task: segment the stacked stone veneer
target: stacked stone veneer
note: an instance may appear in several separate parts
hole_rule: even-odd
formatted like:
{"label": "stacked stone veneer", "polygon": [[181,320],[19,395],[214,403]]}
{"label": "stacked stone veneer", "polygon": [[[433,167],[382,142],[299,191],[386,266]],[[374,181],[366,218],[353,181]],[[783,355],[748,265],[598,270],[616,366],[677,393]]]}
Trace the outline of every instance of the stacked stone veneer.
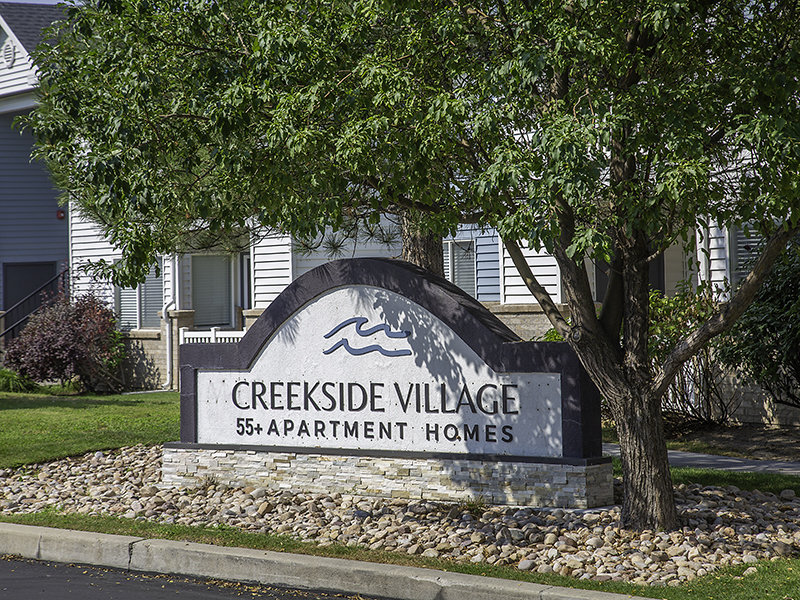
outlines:
{"label": "stacked stone veneer", "polygon": [[170,444],[164,448],[162,478],[163,484],[179,487],[193,487],[212,481],[233,486],[249,485],[271,489],[313,493],[344,493],[367,496],[450,501],[482,500],[494,504],[585,508],[613,504],[613,484],[611,463],[583,466],[522,462],[488,461],[460,459],[378,457],[312,454],[235,449],[201,449]]}

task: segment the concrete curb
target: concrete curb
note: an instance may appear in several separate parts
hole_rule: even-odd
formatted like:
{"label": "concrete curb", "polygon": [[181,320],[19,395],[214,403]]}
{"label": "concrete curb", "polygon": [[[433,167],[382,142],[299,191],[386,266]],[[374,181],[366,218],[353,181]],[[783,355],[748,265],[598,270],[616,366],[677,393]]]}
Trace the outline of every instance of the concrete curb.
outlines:
{"label": "concrete curb", "polygon": [[629,596],[520,582],[418,568],[248,549],[222,547],[200,544],[0,523],[0,554],[18,555],[26,558],[112,567],[128,570],[222,579],[271,585],[391,598],[399,600],[485,600],[492,598],[512,600],[621,600]]}

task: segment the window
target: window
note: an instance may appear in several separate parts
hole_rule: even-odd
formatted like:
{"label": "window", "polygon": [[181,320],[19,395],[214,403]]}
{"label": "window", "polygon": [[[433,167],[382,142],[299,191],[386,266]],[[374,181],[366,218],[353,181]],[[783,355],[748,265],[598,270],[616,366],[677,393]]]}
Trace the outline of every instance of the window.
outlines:
{"label": "window", "polygon": [[159,312],[163,305],[163,281],[161,273],[162,259],[158,258],[158,275],[156,275],[156,267],[152,267],[144,282],[134,288],[120,288],[115,286],[115,310],[118,320],[118,325],[121,330],[160,328],[160,321]]}
{"label": "window", "polygon": [[453,283],[472,296],[476,296],[476,267],[475,244],[474,240],[444,240],[443,245],[443,255],[444,271],[446,279]]}
{"label": "window", "polygon": [[251,257],[249,252],[242,252],[239,257],[240,289],[239,293],[241,308],[246,310],[251,308],[251,299],[252,295],[251,282]]}
{"label": "window", "polygon": [[194,323],[196,327],[232,327],[232,294],[233,296],[231,257],[226,255],[192,255],[192,307],[194,311]]}
{"label": "window", "polygon": [[761,253],[762,248],[764,241],[762,237],[755,232],[737,227],[732,227],[730,231],[729,243],[731,287],[736,288],[741,281],[745,278],[750,271],[753,263]]}

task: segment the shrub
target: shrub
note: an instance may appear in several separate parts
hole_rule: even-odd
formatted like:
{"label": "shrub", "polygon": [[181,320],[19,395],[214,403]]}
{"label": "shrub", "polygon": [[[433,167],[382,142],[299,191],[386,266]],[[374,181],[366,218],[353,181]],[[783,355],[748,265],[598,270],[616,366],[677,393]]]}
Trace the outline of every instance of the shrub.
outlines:
{"label": "shrub", "polygon": [[550,328],[543,334],[538,338],[538,341],[549,342],[563,342],[564,339],[558,332],[555,328]]}
{"label": "shrub", "polygon": [[[666,413],[678,414],[682,419],[704,424],[724,423],[728,420],[738,398],[735,393],[727,391],[723,384],[725,375],[716,365],[716,354],[720,345],[720,341],[713,341],[683,364],[662,400],[662,410]],[[695,291],[684,285],[675,295],[667,297],[659,291],[652,291],[650,297],[650,325],[649,348],[651,358],[655,368],[662,362],[685,334],[709,318],[717,306],[709,284],[701,284]]]}
{"label": "shrub", "polygon": [[76,378],[87,391],[116,391],[122,389],[121,365],[125,351],[112,310],[94,295],[85,295],[71,302],[62,293],[49,305],[31,316],[27,325],[20,335],[10,343],[6,353],[5,362],[8,367],[37,382],[58,381],[64,384]]}
{"label": "shrub", "polygon": [[[703,424],[723,423],[728,420],[738,398],[727,392],[723,384],[724,374],[715,365],[716,344],[712,342],[682,366],[672,384],[662,400],[662,411],[680,416],[682,420]],[[656,290],[650,292],[650,313],[649,350],[653,368],[657,368],[687,331],[695,328],[709,317],[716,306],[709,287],[701,285],[696,291],[685,285],[674,295],[668,297]],[[539,337],[540,341],[564,341],[554,328]],[[607,413],[604,401],[603,412]]]}
{"label": "shrub", "polygon": [[28,378],[12,370],[0,368],[0,391],[7,392],[19,393],[35,391],[38,387],[35,383]]}
{"label": "shrub", "polygon": [[728,333],[725,338],[725,343],[720,345],[719,356],[723,363],[740,375],[750,379],[762,387],[775,402],[800,408],[800,241],[795,240],[775,264],[772,271],[757,293],[753,302]]}

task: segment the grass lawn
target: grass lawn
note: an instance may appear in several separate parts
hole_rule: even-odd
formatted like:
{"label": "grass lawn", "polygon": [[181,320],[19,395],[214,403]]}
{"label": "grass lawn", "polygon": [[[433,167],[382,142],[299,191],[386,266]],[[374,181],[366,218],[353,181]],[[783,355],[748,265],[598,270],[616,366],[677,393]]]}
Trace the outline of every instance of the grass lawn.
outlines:
{"label": "grass lawn", "polygon": [[[741,578],[745,565],[722,570],[675,588],[657,588],[618,583],[600,583],[526,572],[510,567],[465,564],[356,547],[334,546],[325,547],[280,536],[251,533],[228,527],[192,527],[160,524],[112,517],[69,514],[49,510],[33,515],[0,515],[0,521],[110,533],[300,553],[432,568],[449,571],[672,600],[800,600],[800,559],[787,559],[756,564],[759,573]],[[138,443],[156,444],[179,439],[179,402],[177,393],[165,393],[73,397],[0,393],[0,468],[36,463],[95,450],[109,449]],[[755,489],[777,493],[790,487],[800,494],[800,477],[676,468],[672,472],[675,483],[696,483],[721,486],[734,485],[742,489]],[[619,461],[614,459],[615,474],[619,475]]]}
{"label": "grass lawn", "polygon": [[17,394],[0,392],[0,468],[5,468],[46,461],[96,450],[102,450],[137,444],[156,444],[179,439],[179,396],[173,392],[100,396],[53,396],[33,394]]}
{"label": "grass lawn", "polygon": [[[672,467],[670,470],[674,484],[696,484],[721,487],[734,486],[742,490],[757,490],[778,495],[782,490],[791,489],[800,497],[800,477],[796,476],[773,473],[757,472],[742,472],[680,467]],[[621,461],[617,458],[612,458],[614,477],[622,477]]]}

